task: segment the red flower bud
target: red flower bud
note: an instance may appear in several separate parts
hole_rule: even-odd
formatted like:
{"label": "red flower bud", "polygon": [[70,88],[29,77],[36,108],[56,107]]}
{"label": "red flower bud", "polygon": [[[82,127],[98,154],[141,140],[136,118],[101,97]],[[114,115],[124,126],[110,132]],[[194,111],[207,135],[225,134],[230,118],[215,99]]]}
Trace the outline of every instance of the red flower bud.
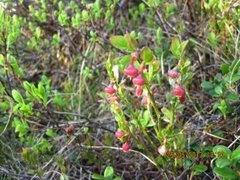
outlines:
{"label": "red flower bud", "polygon": [[182,105],[184,103],[186,98],[185,97],[185,93],[183,96],[179,97],[179,100]]}
{"label": "red flower bud", "polygon": [[110,95],[116,93],[116,90],[110,85],[104,89],[105,93],[110,94]]}
{"label": "red flower bud", "polygon": [[143,97],[142,101],[140,102],[144,105],[147,105],[148,103],[147,97]]}
{"label": "red flower bud", "polygon": [[184,96],[185,95],[185,91],[182,86],[182,85],[177,84],[173,90],[173,92],[172,90],[173,95],[180,97]]}
{"label": "red flower bud", "polygon": [[166,155],[168,153],[168,149],[164,146],[160,146],[159,148],[158,146],[158,152],[162,155]]}
{"label": "red flower bud", "polygon": [[121,131],[117,131],[116,130],[115,135],[118,139],[121,139],[125,134],[125,132]]}
{"label": "red flower bud", "polygon": [[137,73],[138,75],[138,70],[132,65],[131,64],[124,70],[124,74],[131,77],[136,77]]}
{"label": "red flower bud", "polygon": [[74,130],[74,125],[73,124],[69,125],[69,126],[65,128],[66,133],[69,135],[73,134]]}
{"label": "red flower bud", "polygon": [[144,78],[143,78],[141,74],[137,76],[138,77],[133,78],[132,83],[133,81],[133,84],[137,86],[141,86],[145,84],[146,82]]}
{"label": "red flower bud", "polygon": [[140,97],[142,95],[143,91],[143,89],[139,86],[137,86],[135,94],[136,94],[136,96]]}
{"label": "red flower bud", "polygon": [[181,74],[175,70],[169,70],[168,72],[168,76],[173,79],[175,79],[179,78]]}
{"label": "red flower bud", "polygon": [[122,150],[125,152],[128,152],[130,148],[130,146],[127,140],[122,146]]}

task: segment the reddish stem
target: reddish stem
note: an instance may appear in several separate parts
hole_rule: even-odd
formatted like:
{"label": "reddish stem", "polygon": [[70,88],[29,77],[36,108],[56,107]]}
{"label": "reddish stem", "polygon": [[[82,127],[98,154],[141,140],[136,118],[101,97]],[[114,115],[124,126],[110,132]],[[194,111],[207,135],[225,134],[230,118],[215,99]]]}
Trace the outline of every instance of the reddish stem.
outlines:
{"label": "reddish stem", "polygon": [[136,59],[137,58],[132,57],[131,62],[130,60],[130,65],[134,65],[134,63]]}
{"label": "reddish stem", "polygon": [[139,74],[143,74],[142,73],[145,68],[145,63],[143,61],[140,68]]}

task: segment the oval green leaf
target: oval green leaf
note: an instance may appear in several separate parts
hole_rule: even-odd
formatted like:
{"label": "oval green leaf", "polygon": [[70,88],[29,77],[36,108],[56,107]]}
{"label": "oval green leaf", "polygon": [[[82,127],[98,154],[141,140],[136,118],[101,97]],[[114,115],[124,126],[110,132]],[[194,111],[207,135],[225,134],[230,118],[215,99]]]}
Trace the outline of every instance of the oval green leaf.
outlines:
{"label": "oval green leaf", "polygon": [[227,159],[223,158],[220,158],[216,160],[216,166],[220,168],[222,168],[230,165],[231,163],[232,162]]}
{"label": "oval green leaf", "polygon": [[19,103],[20,104],[24,104],[24,101],[20,93],[16,90],[12,90],[12,95],[15,101]]}
{"label": "oval green leaf", "polygon": [[128,48],[128,42],[124,36],[111,36],[109,40],[113,46],[121,50],[127,50]]}
{"label": "oval green leaf", "polygon": [[220,167],[215,167],[213,170],[213,172],[220,176],[221,177],[229,179],[237,179],[238,177],[237,173],[235,171],[228,167],[218,168]]}
{"label": "oval green leaf", "polygon": [[141,52],[141,58],[145,61],[143,62],[148,63],[152,61],[153,59],[153,54],[151,50],[149,48],[145,47],[144,47]]}
{"label": "oval green leaf", "polygon": [[209,168],[205,165],[201,164],[197,165],[192,166],[192,168],[191,168],[193,172],[194,175],[199,175],[207,170]]}
{"label": "oval green leaf", "polygon": [[234,160],[240,160],[240,146],[237,147],[239,148],[237,148],[232,152],[231,159]]}

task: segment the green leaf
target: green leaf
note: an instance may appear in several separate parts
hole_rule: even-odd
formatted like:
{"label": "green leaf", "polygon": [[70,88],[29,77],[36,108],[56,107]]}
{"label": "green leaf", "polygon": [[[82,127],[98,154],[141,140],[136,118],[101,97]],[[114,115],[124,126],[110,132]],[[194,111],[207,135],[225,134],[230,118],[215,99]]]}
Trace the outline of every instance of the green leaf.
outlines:
{"label": "green leaf", "polygon": [[185,41],[181,43],[180,48],[181,56],[183,54],[186,47],[188,43],[188,41]]}
{"label": "green leaf", "polygon": [[208,81],[205,81],[201,83],[201,87],[205,89],[212,89],[214,87],[212,83]]}
{"label": "green leaf", "polygon": [[25,113],[30,114],[32,111],[31,105],[29,104],[22,104],[20,108],[21,111]]}
{"label": "green leaf", "polygon": [[26,81],[24,81],[23,84],[24,88],[28,91],[31,92],[31,89],[32,87],[30,83]]}
{"label": "green leaf", "polygon": [[12,90],[12,95],[15,101],[21,104],[24,104],[24,101],[21,95],[18,91],[14,90]]}
{"label": "green leaf", "polygon": [[38,93],[40,97],[43,101],[44,104],[48,103],[47,102],[47,94],[42,82],[41,81],[38,85]]}
{"label": "green leaf", "polygon": [[141,58],[143,59],[145,63],[147,63],[151,62],[153,58],[153,54],[151,50],[149,48],[145,47],[144,47],[141,52]]}
{"label": "green leaf", "polygon": [[150,119],[150,112],[147,110],[145,110],[143,114],[143,118],[141,122],[142,126],[146,127],[147,126]]}
{"label": "green leaf", "polygon": [[229,71],[229,65],[227,64],[222,64],[221,66],[221,70],[223,74],[227,74]]}
{"label": "green leaf", "polygon": [[178,38],[176,37],[172,40],[171,49],[172,53],[178,58],[180,58],[181,53],[180,50],[180,43]]}
{"label": "green leaf", "polygon": [[106,168],[104,172],[104,177],[111,179],[113,178],[114,173],[114,169],[110,166],[106,167]]}
{"label": "green leaf", "polygon": [[237,147],[239,148],[237,148],[232,152],[231,159],[234,160],[240,160],[240,146]]}
{"label": "green leaf", "polygon": [[164,115],[163,120],[167,122],[170,122],[173,116],[173,113],[166,108],[164,107],[160,110],[162,111]]}
{"label": "green leaf", "polygon": [[98,174],[94,173],[92,176],[93,179],[100,180],[105,180],[104,176],[102,176]]}
{"label": "green leaf", "polygon": [[229,156],[231,155],[231,150],[227,147],[222,145],[218,145],[214,147],[213,150],[213,151],[216,157],[217,156],[218,157],[220,153],[224,153],[223,156],[225,154],[224,158],[226,155]]}
{"label": "green leaf", "polygon": [[37,27],[35,31],[36,35],[36,38],[39,39],[40,39],[41,35],[41,31],[40,27]]}
{"label": "green leaf", "polygon": [[116,177],[112,180],[122,180],[122,178],[118,176],[119,177]]}
{"label": "green leaf", "polygon": [[206,165],[200,164],[199,165],[195,165],[191,167],[192,170],[194,175],[199,175],[207,170],[208,168]]}
{"label": "green leaf", "polygon": [[56,133],[52,130],[54,129],[47,129],[46,134],[47,136],[48,134],[48,136],[53,138],[56,137]]}
{"label": "green leaf", "polygon": [[234,170],[228,167],[218,168],[220,167],[215,167],[213,170],[213,172],[220,176],[221,177],[229,179],[237,179],[238,175],[237,174]]}
{"label": "green leaf", "polygon": [[217,86],[217,88],[216,86],[214,90],[215,92],[216,93],[219,95],[223,94],[223,91],[221,86]]}
{"label": "green leaf", "polygon": [[153,121],[150,121],[147,125],[147,127],[152,127],[156,125],[157,124]]}
{"label": "green leaf", "polygon": [[27,161],[29,163],[33,164],[37,164],[38,157],[37,154],[30,150],[32,149],[29,148],[23,148],[23,150],[21,154],[25,161]]}
{"label": "green leaf", "polygon": [[113,46],[119,49],[123,50],[127,50],[128,48],[128,42],[124,36],[112,36],[112,38],[111,36],[109,40]]}
{"label": "green leaf", "polygon": [[239,95],[234,93],[229,93],[226,95],[226,99],[235,101],[238,100],[239,100]]}
{"label": "green leaf", "polygon": [[61,0],[58,4],[58,6],[59,10],[63,10],[64,6],[63,2]]}
{"label": "green leaf", "polygon": [[2,65],[2,67],[5,63],[4,57],[1,53],[0,56],[0,65]]}
{"label": "green leaf", "polygon": [[214,49],[215,48],[217,47],[216,37],[214,33],[212,31],[210,34],[209,32],[208,38],[210,42]]}
{"label": "green leaf", "polygon": [[168,18],[170,14],[174,12],[175,6],[172,2],[171,4],[167,5],[165,13],[167,18]]}
{"label": "green leaf", "polygon": [[183,161],[183,166],[186,168],[190,167],[192,163],[192,159],[188,158],[184,158]]}
{"label": "green leaf", "polygon": [[15,127],[15,132],[18,132],[19,133],[19,137],[22,137],[28,132],[29,128],[29,127],[26,121],[24,120],[19,120],[18,118],[14,118],[13,123],[12,121],[12,126]]}
{"label": "green leaf", "polygon": [[232,83],[236,82],[240,80],[240,75],[239,74],[235,74],[234,76],[233,74],[232,80],[231,78]]}
{"label": "green leaf", "polygon": [[122,72],[123,72],[126,67],[127,69],[127,65],[128,67],[130,60],[131,62],[131,56],[130,55],[127,55],[123,56],[123,58],[117,61],[116,62],[117,65],[119,65],[119,71]]}
{"label": "green leaf", "polygon": [[162,31],[161,27],[159,27],[156,32],[157,41],[160,45],[161,44],[162,38]]}
{"label": "green leaf", "polygon": [[58,17],[58,19],[59,23],[63,26],[67,24],[68,18],[68,16],[66,12],[65,11],[61,11],[61,12]]}
{"label": "green leaf", "polygon": [[216,163],[216,166],[220,168],[222,168],[230,165],[231,163],[232,162],[227,159],[223,158],[218,158],[215,163]]}
{"label": "green leaf", "polygon": [[129,35],[129,33],[126,33],[125,36],[124,36],[127,41],[128,45],[127,49],[129,52],[133,52],[137,50],[137,44],[136,40]]}
{"label": "green leaf", "polygon": [[85,9],[84,11],[83,9],[82,14],[83,21],[88,21],[89,19],[89,15],[87,11]]}

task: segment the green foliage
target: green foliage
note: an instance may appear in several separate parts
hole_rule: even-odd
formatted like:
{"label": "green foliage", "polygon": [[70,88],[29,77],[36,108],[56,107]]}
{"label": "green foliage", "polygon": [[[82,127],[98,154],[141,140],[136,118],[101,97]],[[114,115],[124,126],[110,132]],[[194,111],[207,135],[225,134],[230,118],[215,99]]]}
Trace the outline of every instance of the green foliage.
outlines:
{"label": "green foliage", "polygon": [[[115,102],[110,104],[113,113],[118,124],[119,129],[126,132],[132,138],[139,148],[143,149],[146,154],[149,154],[153,161],[164,166],[165,158],[157,162],[153,155],[154,151],[150,151],[140,140],[141,135],[136,136],[135,132],[141,132],[142,135],[152,147],[153,149],[157,149],[157,145],[153,143],[152,138],[148,136],[147,129],[151,128],[157,140],[169,148],[175,149],[174,144],[180,149],[183,148],[184,141],[184,136],[180,135],[177,135],[181,128],[173,128],[177,123],[175,114],[182,111],[183,106],[179,103],[178,98],[169,95],[167,100],[168,104],[167,106],[162,108],[163,116],[156,106],[156,101],[152,92],[150,84],[155,83],[160,69],[159,64],[150,48],[146,47],[142,47],[140,51],[139,57],[132,57],[132,59],[136,58],[134,64],[142,73],[143,77],[146,81],[146,83],[140,87],[143,89],[143,94],[142,98],[145,96],[149,102],[147,105],[137,105],[134,103],[135,99],[127,89],[127,85],[117,80],[113,72],[113,67],[116,66],[123,72],[124,68],[127,68],[131,58],[131,55],[127,55],[119,58],[115,61],[111,59],[107,62],[106,68],[112,82],[115,82],[117,90],[121,103],[125,104],[128,108],[125,110],[119,102]],[[179,68],[183,72],[189,70],[189,64],[185,66],[186,60],[184,57],[184,50],[187,44],[187,40],[182,43],[176,41],[179,45],[179,57],[181,62]],[[123,50],[128,44],[126,38],[128,34],[124,36],[111,36],[110,41],[114,46]],[[168,123],[162,127],[162,120]],[[188,80],[186,79],[181,81],[185,84]],[[131,117],[131,121],[127,121],[127,117]],[[169,137],[166,143],[165,137]],[[121,58],[121,61],[117,60]],[[182,75],[184,78],[184,73]]]}
{"label": "green foliage", "polygon": [[124,35],[126,36],[119,36],[121,35],[116,36],[112,36],[110,39],[111,44],[115,47],[121,50],[124,50],[130,52],[134,52],[136,50],[137,46],[136,41],[128,34]]}
{"label": "green foliage", "polygon": [[21,120],[17,118],[14,118],[13,123],[12,121],[12,125],[15,129],[15,132],[18,132],[20,138],[26,135],[29,130],[29,127],[26,121],[27,120]]}
{"label": "green foliage", "polygon": [[199,175],[207,170],[209,168],[205,165],[201,164],[197,165],[195,165],[191,167],[191,169],[194,175]]}
{"label": "green foliage", "polygon": [[102,176],[98,174],[93,174],[92,177],[93,179],[100,180],[120,180],[122,179],[118,176],[115,176],[114,174],[114,170],[111,166],[107,166],[104,171],[104,175]]}
{"label": "green foliage", "polygon": [[237,171],[239,171],[239,165],[238,167],[240,156],[239,158],[239,154],[240,146],[239,146],[232,152],[229,148],[225,146],[219,145],[220,146],[215,146],[213,149],[214,154],[218,157],[217,158],[215,161],[215,167],[213,168],[213,172],[222,178],[231,179],[238,179],[239,177]]}
{"label": "green foliage", "polygon": [[140,55],[143,60],[146,64],[150,63],[153,59],[153,54],[151,50],[149,48],[145,47],[144,47],[141,52],[141,55]]}
{"label": "green foliage", "polygon": [[176,37],[174,38],[173,38],[171,46],[171,50],[174,56],[179,59],[180,58],[182,57],[185,49],[188,43],[188,41],[183,41],[185,42],[180,43],[178,38]]}
{"label": "green foliage", "polygon": [[[91,171],[100,171],[92,175],[92,179],[122,179],[115,174],[122,175],[124,179],[134,179],[135,174],[119,172],[124,168],[119,166],[113,167],[109,166],[102,172],[107,163],[125,165],[126,172],[131,172],[135,168],[148,167],[152,174],[141,174],[148,179],[155,178],[155,173],[166,179],[176,179],[187,167],[196,178],[202,178],[205,172],[210,176],[214,174],[223,179],[239,179],[239,147],[235,149],[238,141],[231,142],[235,137],[238,122],[240,66],[239,51],[239,6],[237,2],[217,0],[186,2],[168,0],[122,1],[118,0],[92,1],[83,0],[59,1],[55,0],[15,1],[2,0],[0,4],[0,125],[0,163],[3,171],[13,175],[22,172],[30,179],[34,176],[40,179],[52,178],[61,179],[79,179],[79,175],[88,177]],[[193,158],[173,158],[158,153],[158,147],[164,146],[171,152],[185,152],[191,143],[199,140],[199,133],[208,134],[202,143],[191,145],[190,149],[207,157],[214,152],[214,158],[200,159],[200,163],[192,166]],[[142,67],[142,76],[147,83],[140,87],[144,90],[141,97],[136,96],[136,87],[124,72],[131,61],[133,51],[138,53],[137,59],[133,64],[139,71]],[[173,95],[173,91],[179,83],[185,91],[184,100]],[[119,143],[111,134],[116,128],[126,133]],[[117,92],[111,95],[101,92],[110,81]],[[129,153],[119,152],[120,148],[114,147],[129,141],[131,150]],[[221,114],[223,118],[216,122],[204,117],[208,113]],[[181,74],[177,79],[169,78],[167,72],[170,68]],[[144,157],[139,167],[128,158],[135,160],[140,156]],[[69,132],[70,124],[75,126],[73,132]],[[142,102],[143,98],[148,99],[143,106]],[[110,109],[114,118],[108,116]],[[221,131],[214,132],[216,128],[221,128]],[[84,171],[77,172],[80,166]],[[201,120],[195,123],[199,115]],[[231,144],[231,148],[227,148],[227,143]],[[109,152],[106,146],[111,146]],[[146,165],[151,162],[153,166]],[[116,126],[112,119],[116,120]]]}

